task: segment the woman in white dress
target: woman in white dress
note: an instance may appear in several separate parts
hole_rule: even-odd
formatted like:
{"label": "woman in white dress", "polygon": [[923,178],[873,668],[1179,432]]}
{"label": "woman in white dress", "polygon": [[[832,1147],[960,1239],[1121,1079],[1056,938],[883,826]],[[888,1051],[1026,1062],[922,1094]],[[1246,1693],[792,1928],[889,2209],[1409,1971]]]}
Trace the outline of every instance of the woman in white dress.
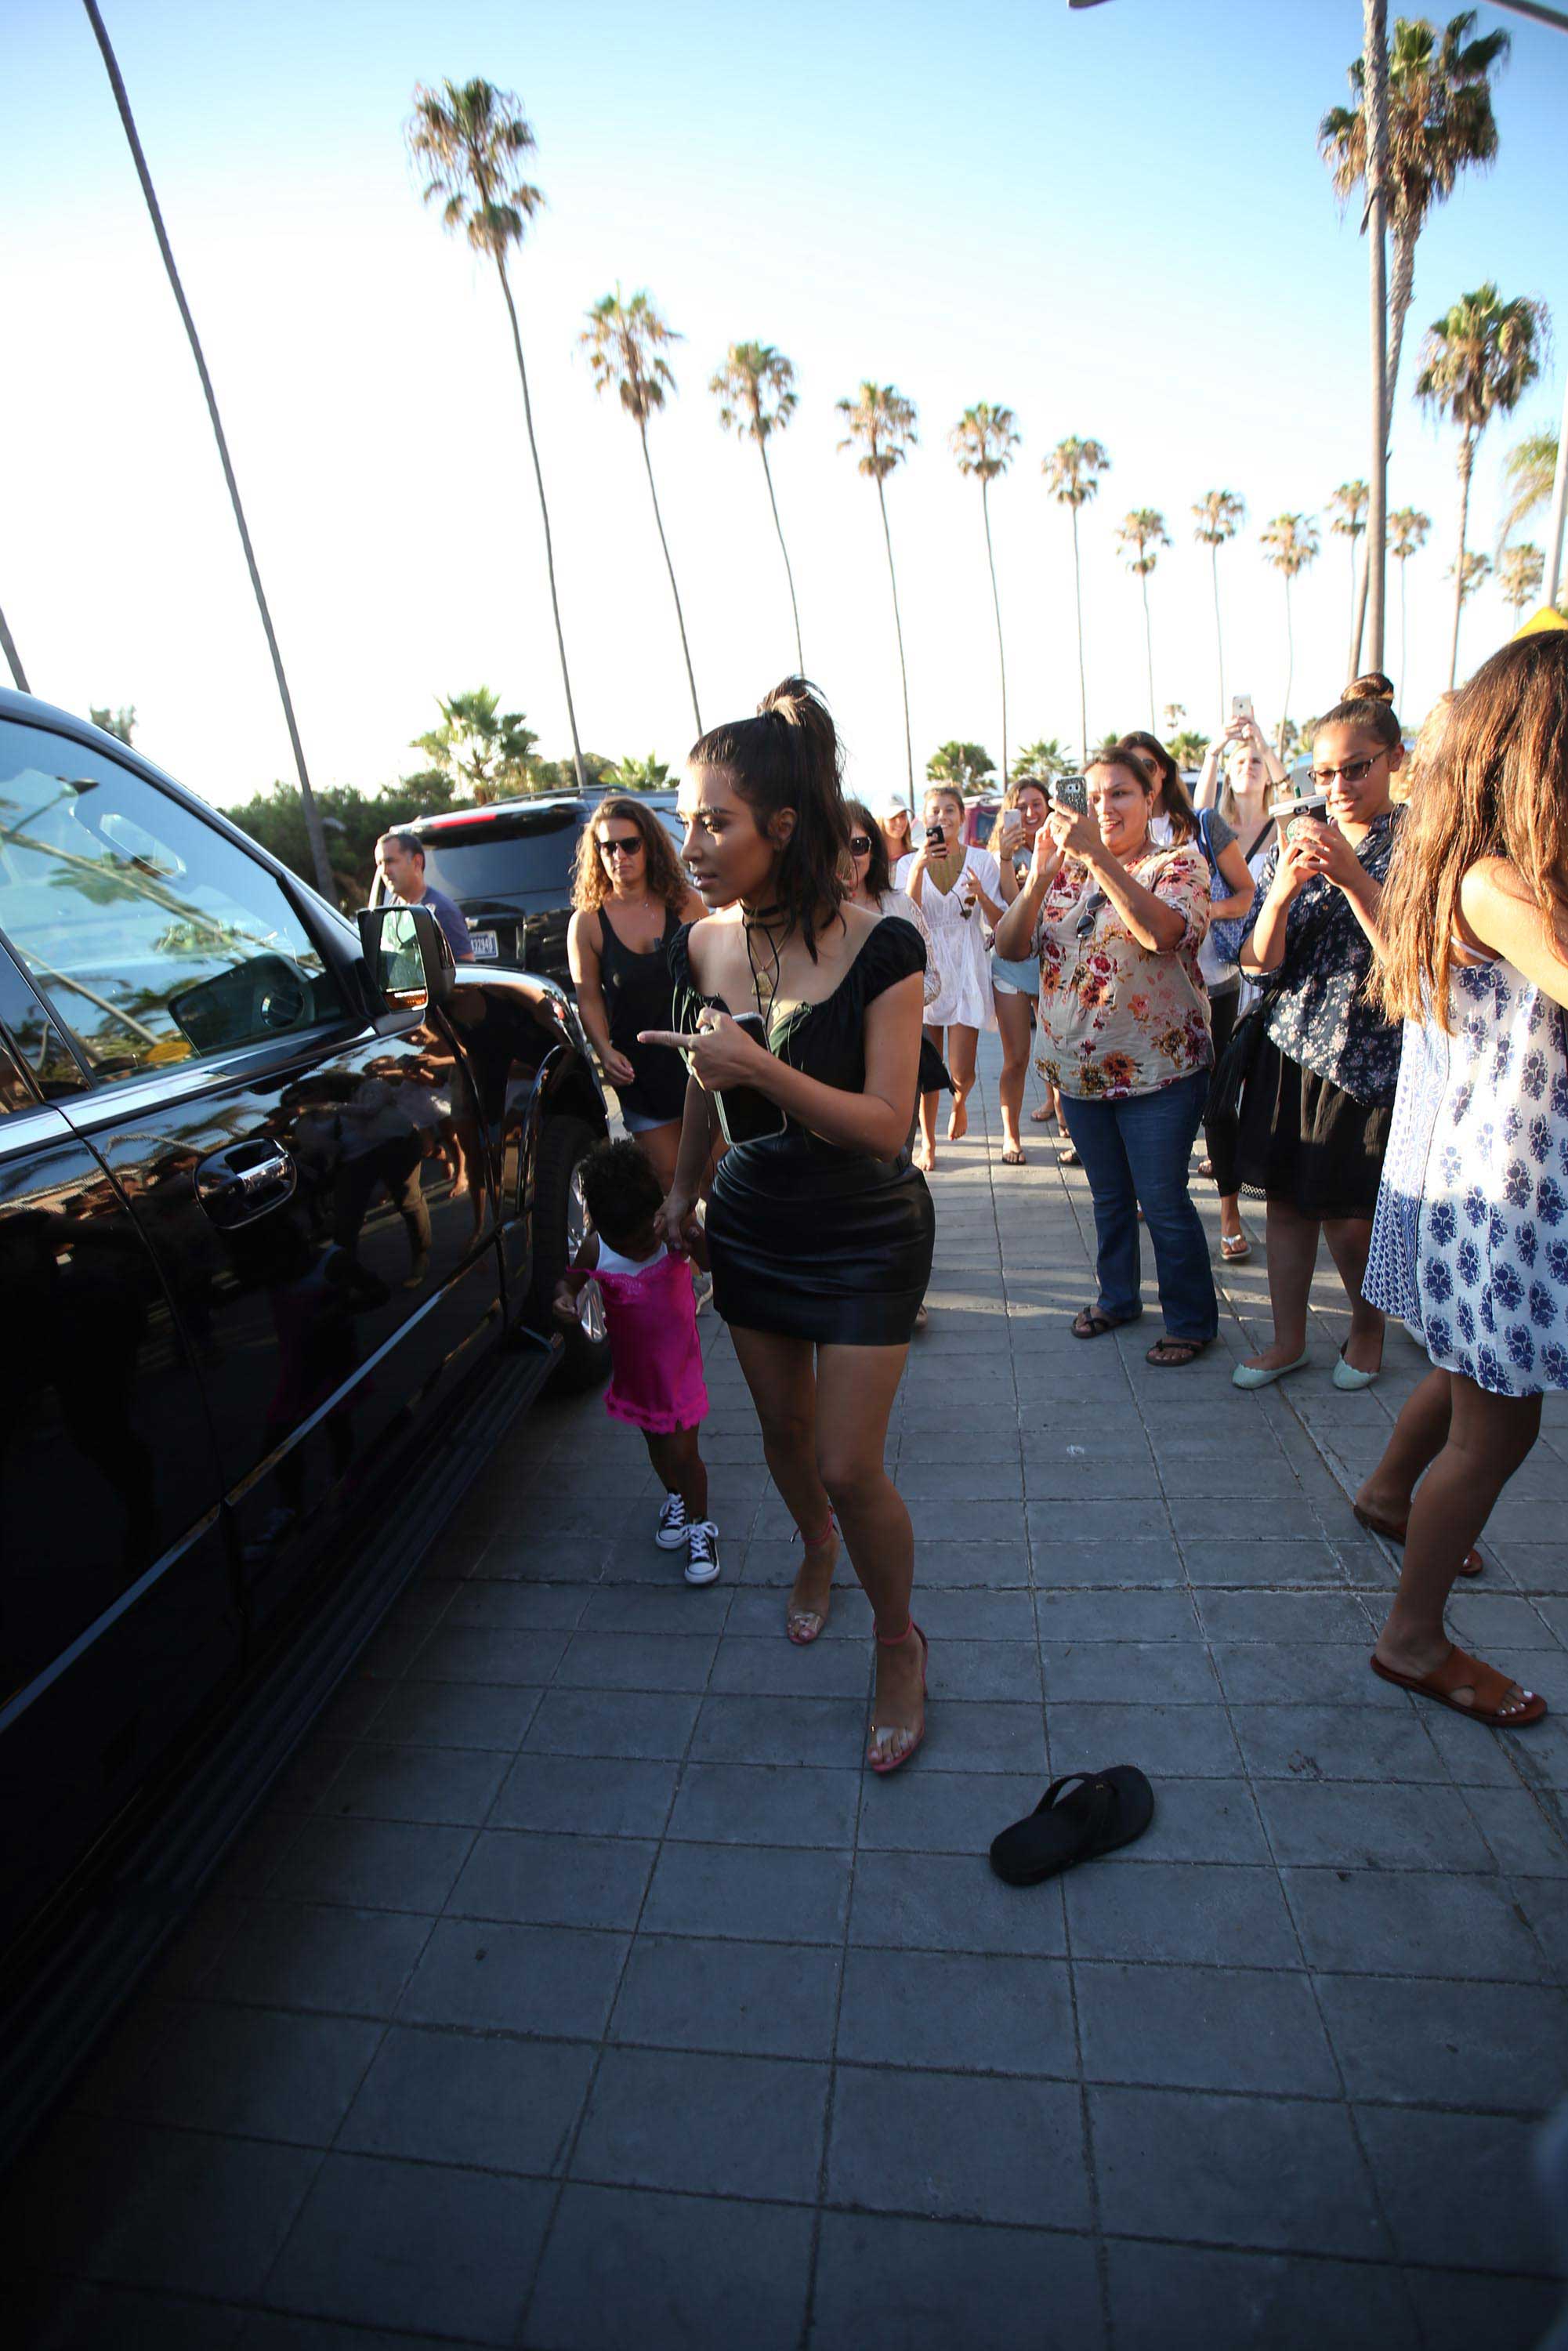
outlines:
{"label": "woman in white dress", "polygon": [[1434,1365],[1406,1403],[1382,1458],[1356,1496],[1356,1516],[1406,1552],[1397,1592],[1371,1662],[1379,1676],[1498,1728],[1521,1728],[1545,1714],[1545,1701],[1448,1641],[1443,1614],[1455,1577],[1476,1567],[1471,1550],[1504,1487],[1535,1444],[1545,1391],[1568,1389],[1568,633],[1523,638],[1493,655],[1454,699],[1430,759],[1424,758],[1379,912],[1383,960],[1375,979],[1386,1014],[1406,1017],[1403,1055],[1363,1290],[1368,1302],[1406,1321]]}
{"label": "woman in white dress", "polygon": [[[955,788],[934,784],[925,797],[925,839],[919,851],[899,862],[894,883],[918,907],[929,929],[942,980],[941,994],[925,1008],[925,1034],[951,1073],[954,1102],[946,1131],[950,1141],[960,1140],[967,1131],[967,1099],[975,1082],[978,1032],[996,1028],[986,924],[997,924],[1003,913],[998,866],[989,852],[964,841],[965,810],[961,795]],[[915,1163],[926,1174],[936,1166],[936,1092],[921,1092],[921,1144]]]}

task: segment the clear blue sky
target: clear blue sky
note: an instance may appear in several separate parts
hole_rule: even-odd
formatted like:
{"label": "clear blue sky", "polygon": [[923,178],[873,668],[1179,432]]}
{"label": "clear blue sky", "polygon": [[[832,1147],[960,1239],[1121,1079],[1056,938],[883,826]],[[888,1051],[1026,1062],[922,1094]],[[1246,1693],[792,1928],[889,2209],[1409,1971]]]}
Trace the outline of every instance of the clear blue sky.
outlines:
{"label": "clear blue sky", "polygon": [[[1260,559],[1257,528],[1282,508],[1319,513],[1337,482],[1365,472],[1365,247],[1335,210],[1313,133],[1360,43],[1360,0],[1125,0],[1075,15],[1061,0],[732,6],[273,0],[256,7],[102,0],[219,392],[317,780],[374,783],[406,768],[438,692],[487,681],[559,752],[566,732],[507,323],[492,280],[420,204],[400,141],[414,82],[478,72],[520,93],[539,142],[534,171],[549,201],[516,266],[585,744],[679,759],[694,727],[633,428],[593,390],[575,340],[587,304],[615,283],[646,287],[677,329],[679,395],[651,436],[706,722],[746,709],[793,662],[788,608],[756,453],[720,436],[706,381],[732,338],[772,340],[796,360],[801,406],[774,460],[801,601],[807,664],[833,698],[864,789],[900,778],[904,734],[875,493],[837,450],[836,399],[870,375],[919,404],[922,444],[888,491],[910,663],[916,761],[951,735],[999,747],[994,642],[977,490],[956,475],[946,432],[977,399],[1010,404],[1025,443],[993,496],[1013,740],[1077,732],[1068,524],[1040,480],[1040,459],[1069,432],[1103,440],[1114,465],[1083,518],[1091,728],[1147,723],[1140,605],[1112,535],[1128,507],[1161,507],[1176,541],[1151,580],[1156,695],[1209,726],[1216,695],[1206,553],[1191,542],[1191,503],[1212,486],[1246,496],[1249,525],[1221,559],[1228,678],[1271,718],[1285,687],[1281,585]],[[10,0],[0,111],[0,277],[11,354],[0,379],[0,437],[7,455],[0,595],[37,690],[71,706],[134,701],[146,749],[220,800],[289,772],[288,749],[201,402],[89,26],[72,0]],[[1568,37],[1482,7],[1514,40],[1498,94],[1500,163],[1465,183],[1424,235],[1396,430],[1390,498],[1432,515],[1432,544],[1411,568],[1407,710],[1416,716],[1443,681],[1456,494],[1451,440],[1410,399],[1419,329],[1482,277],[1549,302],[1559,337],[1542,383],[1482,447],[1470,543],[1491,549],[1506,447],[1561,412],[1568,298],[1562,165]],[[1323,555],[1298,586],[1294,710],[1319,708],[1343,683],[1350,564],[1325,528]],[[1508,620],[1492,588],[1466,609],[1465,663],[1491,650]]]}

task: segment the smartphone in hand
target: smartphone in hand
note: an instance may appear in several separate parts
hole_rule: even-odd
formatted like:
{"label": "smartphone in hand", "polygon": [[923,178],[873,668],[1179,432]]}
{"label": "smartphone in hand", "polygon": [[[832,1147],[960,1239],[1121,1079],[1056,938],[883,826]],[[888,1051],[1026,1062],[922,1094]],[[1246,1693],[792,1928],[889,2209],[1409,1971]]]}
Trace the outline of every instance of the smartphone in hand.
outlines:
{"label": "smartphone in hand", "polygon": [[1232,695],[1230,713],[1232,722],[1254,720],[1254,709],[1252,697],[1249,695]]}
{"label": "smartphone in hand", "polygon": [[1088,814],[1087,779],[1082,774],[1056,778],[1051,785],[1051,798],[1057,805],[1065,808],[1081,816]]}

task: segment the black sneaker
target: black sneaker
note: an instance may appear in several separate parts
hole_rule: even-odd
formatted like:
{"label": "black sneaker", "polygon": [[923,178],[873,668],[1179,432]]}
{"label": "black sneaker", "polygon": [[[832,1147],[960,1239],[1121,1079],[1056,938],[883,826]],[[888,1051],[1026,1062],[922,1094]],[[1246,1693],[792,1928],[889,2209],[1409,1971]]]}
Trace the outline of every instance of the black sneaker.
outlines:
{"label": "black sneaker", "polygon": [[716,1525],[709,1520],[691,1523],[687,1532],[687,1557],[684,1578],[689,1584],[699,1585],[710,1583],[721,1574]]}
{"label": "black sneaker", "polygon": [[663,1550],[673,1551],[685,1547],[688,1534],[688,1521],[684,1499],[678,1492],[668,1491],[659,1514],[654,1540]]}

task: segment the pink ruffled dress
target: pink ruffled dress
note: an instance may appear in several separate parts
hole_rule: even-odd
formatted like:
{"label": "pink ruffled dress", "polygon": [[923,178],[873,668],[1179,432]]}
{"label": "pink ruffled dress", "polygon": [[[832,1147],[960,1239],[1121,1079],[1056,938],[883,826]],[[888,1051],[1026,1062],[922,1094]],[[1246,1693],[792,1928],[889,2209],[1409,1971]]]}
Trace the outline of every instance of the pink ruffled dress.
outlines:
{"label": "pink ruffled dress", "polygon": [[636,1271],[598,1270],[594,1276],[602,1295],[612,1364],[612,1377],[604,1397],[606,1412],[648,1433],[664,1435],[700,1425],[708,1411],[689,1260],[663,1251]]}

